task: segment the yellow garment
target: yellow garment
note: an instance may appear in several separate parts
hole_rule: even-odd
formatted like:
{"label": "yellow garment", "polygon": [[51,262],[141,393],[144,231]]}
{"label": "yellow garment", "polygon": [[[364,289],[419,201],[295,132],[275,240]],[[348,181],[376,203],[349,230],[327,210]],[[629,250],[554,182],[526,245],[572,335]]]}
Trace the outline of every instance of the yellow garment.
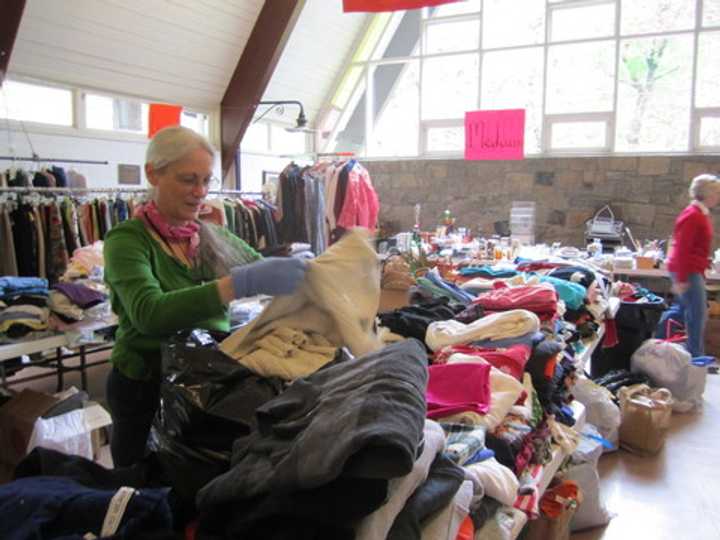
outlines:
{"label": "yellow garment", "polygon": [[337,348],[333,346],[324,338],[317,334],[309,334],[289,328],[277,328],[248,346],[248,350],[240,348],[238,361],[252,371],[264,377],[277,377],[287,380],[291,380],[310,375],[329,362],[334,358]]}
{"label": "yellow garment", "polygon": [[275,297],[259,317],[235,332],[223,341],[220,348],[226,354],[236,359],[260,338],[278,328],[288,328],[321,335],[334,347],[347,346],[356,357],[381,349],[383,344],[374,331],[374,321],[379,306],[380,290],[380,272],[377,255],[369,243],[366,230],[358,229],[350,232],[316,259],[310,261],[304,282],[294,295]]}

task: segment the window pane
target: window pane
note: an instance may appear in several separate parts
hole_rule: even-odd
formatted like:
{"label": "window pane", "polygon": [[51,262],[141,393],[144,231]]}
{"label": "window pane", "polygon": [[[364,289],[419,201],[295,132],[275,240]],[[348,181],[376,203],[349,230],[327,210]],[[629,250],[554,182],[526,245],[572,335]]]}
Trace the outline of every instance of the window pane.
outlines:
{"label": "window pane", "polygon": [[404,64],[383,65],[375,67],[373,71],[374,109],[373,128],[368,155],[373,156],[418,156],[419,122],[419,60]]}
{"label": "window pane", "polygon": [[426,152],[460,152],[464,151],[465,140],[464,127],[459,126],[455,127],[426,127]]}
{"label": "window pane", "polygon": [[720,25],[720,0],[704,0],[703,7],[703,26],[715,26]]}
{"label": "window pane", "polygon": [[269,153],[269,128],[268,124],[255,122],[250,124],[243,137],[241,144],[241,152],[252,152]]}
{"label": "window pane", "polygon": [[700,136],[699,145],[704,147],[709,146],[716,147],[720,147],[720,117],[703,117],[700,121]]}
{"label": "window pane", "polygon": [[181,125],[189,128],[202,135],[207,137],[209,132],[208,125],[208,115],[193,112],[183,111],[181,117]]}
{"label": "window pane", "polygon": [[413,11],[395,12],[392,17],[372,56],[373,59],[382,59],[406,57],[420,54],[419,48],[421,25],[421,15],[420,10],[411,10]]}
{"label": "window pane", "polygon": [[614,83],[615,48],[614,40],[590,43],[553,46],[549,49],[547,95],[547,113],[602,112],[611,110],[613,105]]}
{"label": "window pane", "polygon": [[669,37],[626,40],[621,43],[621,55],[617,118],[616,151],[687,151],[691,97],[692,67],[692,36],[669,36]]}
{"label": "window pane", "polygon": [[481,8],[480,4],[480,0],[464,0],[443,5],[428,9],[426,16],[431,18],[436,17],[441,17],[459,15],[479,12]]}
{"label": "window pane", "polygon": [[543,48],[490,52],[486,53],[483,58],[481,102],[481,109],[497,109],[522,108],[526,110],[525,142],[525,154],[539,153],[541,141],[542,109],[542,88]]}
{"label": "window pane", "polygon": [[699,35],[698,69],[698,74],[696,86],[696,106],[701,107],[716,106],[720,106],[720,92],[718,89],[718,81],[720,81],[720,58],[717,57],[720,50],[720,32],[704,32]]}
{"label": "window pane", "polygon": [[488,48],[541,43],[545,41],[545,0],[525,0],[521,2],[514,2],[511,10],[507,0],[485,0],[483,16],[483,47]]}
{"label": "window pane", "polygon": [[351,97],[348,105],[344,110],[340,119],[336,134],[331,138],[326,147],[326,151],[331,152],[354,152],[357,156],[365,155],[366,115],[366,94],[365,90],[366,86],[366,77],[363,76]]}
{"label": "window pane", "polygon": [[71,90],[6,80],[0,89],[0,117],[16,120],[68,126],[73,124],[72,94]]}
{"label": "window pane", "polygon": [[695,1],[687,0],[623,0],[621,8],[621,31],[622,35],[678,30],[693,29],[695,21]]}
{"label": "window pane", "polygon": [[128,100],[85,93],[84,97],[85,109],[85,123],[87,128],[114,131],[126,131],[136,133],[148,133],[148,105],[134,100]]}
{"label": "window pane", "polygon": [[425,38],[425,53],[428,54],[469,50],[476,50],[479,46],[479,36],[480,28],[479,19],[474,20],[437,23],[428,23],[426,27]]}
{"label": "window pane", "polygon": [[585,122],[557,122],[552,124],[551,131],[551,149],[606,148],[607,123],[603,121],[587,121]]}
{"label": "window pane", "polygon": [[571,40],[598,37],[614,36],[615,16],[615,3],[592,5],[580,7],[572,7],[551,10],[552,17],[551,26],[551,41]]}
{"label": "window pane", "polygon": [[294,155],[303,154],[307,151],[306,132],[289,132],[285,126],[271,125],[271,149],[273,154],[283,154]]}
{"label": "window pane", "polygon": [[444,57],[432,58],[424,60],[422,80],[422,119],[463,118],[466,111],[476,109],[478,104],[478,54],[467,54]]}

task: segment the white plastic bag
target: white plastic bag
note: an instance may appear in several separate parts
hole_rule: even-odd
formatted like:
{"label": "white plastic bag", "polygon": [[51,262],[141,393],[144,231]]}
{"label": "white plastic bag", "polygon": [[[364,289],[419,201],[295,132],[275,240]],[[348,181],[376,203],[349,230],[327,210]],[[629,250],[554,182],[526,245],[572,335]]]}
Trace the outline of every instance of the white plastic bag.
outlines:
{"label": "white plastic bag", "polygon": [[28,445],[27,452],[31,452],[35,447],[41,447],[58,451],[70,455],[77,455],[92,460],[93,454],[91,439],[91,431],[87,426],[85,409],[77,409],[55,417],[45,419],[41,417],[37,419]]}
{"label": "white plastic bag", "polygon": [[603,452],[604,445],[598,438],[602,436],[594,425],[586,423],[582,430],[580,440],[578,446],[571,456],[571,460],[573,464],[586,463],[590,463],[597,465],[599,459]]}
{"label": "white plastic bag", "polygon": [[706,368],[692,365],[690,353],[679,344],[656,339],[649,339],[634,353],[631,359],[631,371],[642,373],[648,376],[656,387],[663,387],[670,390],[674,398],[673,411],[678,412],[687,412],[702,405],[707,373]]}
{"label": "white plastic bag", "polygon": [[611,515],[606,508],[602,500],[600,493],[600,481],[595,463],[587,462],[571,466],[565,474],[565,479],[575,481],[583,494],[583,500],[576,511],[572,519],[570,526],[571,531],[576,531],[605,525],[611,520]]}
{"label": "white plastic bag", "polygon": [[586,378],[579,378],[572,390],[575,399],[584,405],[586,409],[586,421],[596,427],[602,437],[606,439],[613,445],[613,449],[604,449],[605,452],[617,450],[619,441],[619,429],[621,422],[621,415],[620,410],[613,400],[613,395],[605,388]]}

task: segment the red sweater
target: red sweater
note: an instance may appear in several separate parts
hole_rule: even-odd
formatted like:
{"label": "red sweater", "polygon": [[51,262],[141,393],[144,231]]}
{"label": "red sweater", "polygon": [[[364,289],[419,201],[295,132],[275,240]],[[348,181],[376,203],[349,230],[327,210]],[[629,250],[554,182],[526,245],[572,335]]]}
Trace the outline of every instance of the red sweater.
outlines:
{"label": "red sweater", "polygon": [[706,216],[698,205],[690,204],[680,214],[676,220],[673,233],[673,239],[668,262],[668,269],[677,274],[677,280],[682,283],[686,282],[690,273],[699,273],[703,275],[708,266],[710,255],[713,231],[713,225],[710,216]]}

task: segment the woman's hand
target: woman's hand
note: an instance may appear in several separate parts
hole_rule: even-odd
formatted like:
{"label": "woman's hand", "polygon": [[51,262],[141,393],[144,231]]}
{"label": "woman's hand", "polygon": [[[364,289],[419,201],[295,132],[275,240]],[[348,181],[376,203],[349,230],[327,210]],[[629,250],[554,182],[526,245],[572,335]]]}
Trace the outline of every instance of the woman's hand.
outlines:
{"label": "woman's hand", "polygon": [[687,282],[674,282],[672,286],[672,292],[677,295],[681,295],[685,293],[689,288],[689,283]]}
{"label": "woman's hand", "polygon": [[[233,298],[239,298],[264,294],[273,296],[293,294],[303,281],[307,267],[306,261],[295,258],[271,257],[250,264],[233,268],[230,277]],[[221,290],[224,285],[220,284]]]}

